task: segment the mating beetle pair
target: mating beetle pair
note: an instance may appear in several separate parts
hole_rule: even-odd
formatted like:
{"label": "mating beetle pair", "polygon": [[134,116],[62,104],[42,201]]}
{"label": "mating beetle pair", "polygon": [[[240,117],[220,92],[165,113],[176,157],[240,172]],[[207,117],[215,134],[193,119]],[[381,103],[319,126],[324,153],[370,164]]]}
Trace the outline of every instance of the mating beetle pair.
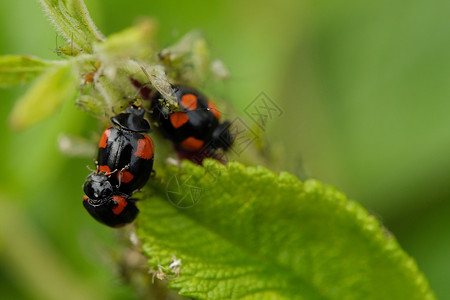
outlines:
{"label": "mating beetle pair", "polygon": [[[119,227],[133,221],[139,212],[135,204],[136,200],[131,198],[132,194],[145,185],[153,171],[154,150],[152,140],[145,134],[151,132],[149,122],[144,119],[145,109],[131,105],[125,112],[111,118],[113,125],[106,128],[100,139],[97,161],[97,171],[92,173],[86,178],[83,189],[86,195],[83,199],[83,204],[86,209],[97,221],[112,227]],[[172,111],[166,108],[161,102],[162,96],[158,93],[154,94],[151,100],[151,117],[166,138],[172,141],[178,152],[197,153],[206,148],[208,157],[214,157],[214,152],[221,148],[225,152],[232,144],[233,138],[229,131],[229,122],[219,123],[220,114],[215,105],[199,92],[191,88],[180,86],[175,86],[175,91],[179,107],[179,111]]]}
{"label": "mating beetle pair", "polygon": [[97,170],[87,177],[83,188],[86,195],[83,199],[83,204],[87,211],[98,221],[112,227],[120,227],[134,220],[138,213],[135,200],[131,198],[132,193],[145,185],[153,169],[154,150],[152,140],[146,135],[150,130],[150,125],[144,118],[145,111],[137,107],[131,106],[126,109],[126,113],[120,114],[110,119],[114,125],[107,127],[100,138],[97,162]]}

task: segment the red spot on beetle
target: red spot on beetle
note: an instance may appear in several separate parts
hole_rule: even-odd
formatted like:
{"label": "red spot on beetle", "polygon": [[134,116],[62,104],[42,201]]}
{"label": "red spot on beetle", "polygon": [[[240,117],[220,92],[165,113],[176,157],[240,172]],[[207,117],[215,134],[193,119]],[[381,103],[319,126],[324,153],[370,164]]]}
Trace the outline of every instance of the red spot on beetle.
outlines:
{"label": "red spot on beetle", "polygon": [[99,148],[106,148],[107,144],[107,142],[108,138],[111,133],[111,126],[108,126],[103,133],[101,138],[99,142]]}
{"label": "red spot on beetle", "polygon": [[208,101],[208,105],[209,109],[215,116],[217,120],[219,120],[221,115],[220,114],[220,113],[215,105],[210,101]]}
{"label": "red spot on beetle", "polygon": [[147,136],[145,136],[145,139],[139,139],[137,142],[137,149],[134,155],[143,159],[147,160],[152,158],[154,154],[154,150],[152,140]]}
{"label": "red spot on beetle", "polygon": [[193,94],[186,94],[182,96],[181,101],[181,105],[185,108],[189,110],[193,110],[197,108],[197,96],[196,96]]}
{"label": "red spot on beetle", "polygon": [[190,151],[196,151],[200,150],[203,146],[204,145],[204,141],[197,139],[193,137],[188,137],[190,138],[187,138],[180,143],[180,146],[184,149]]}
{"label": "red spot on beetle", "polygon": [[133,174],[129,172],[124,170],[125,171],[122,171],[117,174],[117,178],[119,182],[128,183],[132,180],[133,180],[134,176]]}
{"label": "red spot on beetle", "polygon": [[98,166],[98,168],[99,172],[110,173],[111,173],[111,171],[109,167],[110,166],[105,165],[102,165]]}
{"label": "red spot on beetle", "polygon": [[127,205],[128,204],[126,199],[125,198],[121,196],[116,195],[114,196],[113,197],[113,202],[114,200],[117,204],[117,206],[112,209],[112,210],[115,215],[119,215],[124,210]]}
{"label": "red spot on beetle", "polygon": [[175,112],[170,115],[170,120],[174,128],[178,128],[182,126],[186,123],[187,123],[189,119],[188,115],[184,112]]}

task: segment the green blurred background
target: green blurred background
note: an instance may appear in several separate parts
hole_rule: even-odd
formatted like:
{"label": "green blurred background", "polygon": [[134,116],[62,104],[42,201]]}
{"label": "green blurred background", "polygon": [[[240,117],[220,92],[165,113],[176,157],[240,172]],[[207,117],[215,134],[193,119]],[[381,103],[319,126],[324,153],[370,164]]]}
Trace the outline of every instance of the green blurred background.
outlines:
{"label": "green blurred background", "polygon": [[[202,28],[210,44],[212,55],[223,60],[232,73],[231,80],[216,87],[216,96],[226,99],[244,116],[243,110],[262,90],[285,111],[281,117],[270,121],[266,137],[278,156],[277,169],[290,171],[302,178],[313,177],[337,186],[351,198],[360,202],[389,228],[407,252],[414,257],[439,299],[446,299],[450,293],[450,183],[450,29],[448,16],[450,2],[445,0],[375,1],[265,1],[151,1],[87,0],[86,3],[99,29],[108,34],[130,26],[137,17],[145,15],[157,18],[160,25],[158,38],[161,46],[169,46],[190,29]],[[135,292],[117,279],[112,255],[119,251],[115,238],[116,232],[96,223],[81,206],[81,185],[88,172],[85,167],[92,159],[66,158],[57,151],[57,138],[62,132],[88,137],[99,129],[97,123],[69,103],[51,119],[25,132],[11,132],[7,125],[7,118],[15,100],[28,86],[0,90],[1,135],[0,210],[0,291],[1,299],[57,299],[60,292],[66,293],[68,299],[136,299]],[[35,0],[2,1],[0,5],[0,54],[29,54],[55,60],[55,32]]]}

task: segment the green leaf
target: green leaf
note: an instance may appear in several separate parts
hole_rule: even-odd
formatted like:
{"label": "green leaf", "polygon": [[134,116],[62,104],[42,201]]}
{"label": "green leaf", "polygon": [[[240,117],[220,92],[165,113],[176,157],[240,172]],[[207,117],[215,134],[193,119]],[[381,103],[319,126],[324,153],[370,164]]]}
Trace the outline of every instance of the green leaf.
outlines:
{"label": "green leaf", "polygon": [[35,57],[24,55],[6,55],[4,56],[0,56],[0,86],[10,86],[25,83],[35,78],[41,74],[50,67],[56,63],[40,59]]}
{"label": "green leaf", "polygon": [[73,98],[76,94],[80,81],[76,74],[72,63],[60,64],[50,69],[40,77],[26,93],[18,100],[11,113],[10,118],[10,123],[11,127],[17,130],[21,130],[29,127],[48,117],[62,104],[63,100],[67,100]]}
{"label": "green leaf", "polygon": [[152,53],[152,45],[156,31],[156,24],[154,20],[148,18],[144,18],[134,26],[113,34],[108,37],[105,41],[94,46],[95,50],[103,59],[107,58],[116,60],[119,58],[126,59],[138,57],[144,59],[150,57]]}
{"label": "green leaf", "polygon": [[[180,80],[180,81],[189,83],[195,85],[199,85],[204,80],[208,73],[210,66],[210,58],[208,46],[202,32],[196,30],[189,32],[185,35],[175,44],[162,50],[159,55],[166,64],[167,69],[169,70],[171,76]],[[186,66],[192,66],[187,69]]]}
{"label": "green leaf", "polygon": [[[232,162],[226,167],[214,161],[206,160],[203,167],[184,162],[180,169],[170,169],[163,174],[161,183],[153,179],[151,183],[155,195],[140,202],[141,213],[137,223],[137,232],[143,243],[143,250],[149,258],[150,267],[155,270],[158,278],[172,278],[170,286],[179,290],[181,295],[202,299],[407,299],[435,299],[427,282],[414,261],[400,247],[395,239],[363,208],[332,187],[326,186],[315,180],[309,180],[303,183],[290,174],[284,173],[277,175],[261,167],[248,167]],[[179,259],[182,265],[179,274],[173,264],[171,269],[169,263]]]}
{"label": "green leaf", "polygon": [[103,34],[98,30],[90,17],[86,7],[82,0],[39,0],[49,18],[66,40],[72,44],[76,48],[77,52],[82,51],[86,53],[92,53],[92,44],[95,42],[102,41],[104,38]]}

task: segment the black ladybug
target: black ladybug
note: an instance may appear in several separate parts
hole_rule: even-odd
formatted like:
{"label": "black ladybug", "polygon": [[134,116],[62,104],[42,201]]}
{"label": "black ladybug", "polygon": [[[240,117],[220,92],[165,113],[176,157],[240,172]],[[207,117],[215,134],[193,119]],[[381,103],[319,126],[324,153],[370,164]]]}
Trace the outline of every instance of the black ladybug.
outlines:
{"label": "black ladybug", "polygon": [[205,152],[212,157],[217,150],[227,151],[233,145],[233,137],[230,131],[230,122],[219,123],[221,115],[216,106],[201,93],[193,88],[182,86],[174,86],[175,93],[180,109],[177,111],[173,111],[164,106],[163,96],[158,93],[153,96],[151,109],[152,113],[151,116],[152,120],[158,124],[158,127],[166,138],[170,139],[178,150],[194,153]]}
{"label": "black ladybug", "polygon": [[144,110],[133,106],[126,108],[126,113],[122,113],[110,119],[115,126],[110,126],[105,129],[99,142],[99,148],[97,160],[99,171],[107,173],[117,172],[109,177],[109,181],[113,187],[122,193],[130,195],[135,191],[143,187],[148,180],[152,172],[154,156],[154,150],[151,138],[144,133],[150,132],[150,125],[144,118]]}

